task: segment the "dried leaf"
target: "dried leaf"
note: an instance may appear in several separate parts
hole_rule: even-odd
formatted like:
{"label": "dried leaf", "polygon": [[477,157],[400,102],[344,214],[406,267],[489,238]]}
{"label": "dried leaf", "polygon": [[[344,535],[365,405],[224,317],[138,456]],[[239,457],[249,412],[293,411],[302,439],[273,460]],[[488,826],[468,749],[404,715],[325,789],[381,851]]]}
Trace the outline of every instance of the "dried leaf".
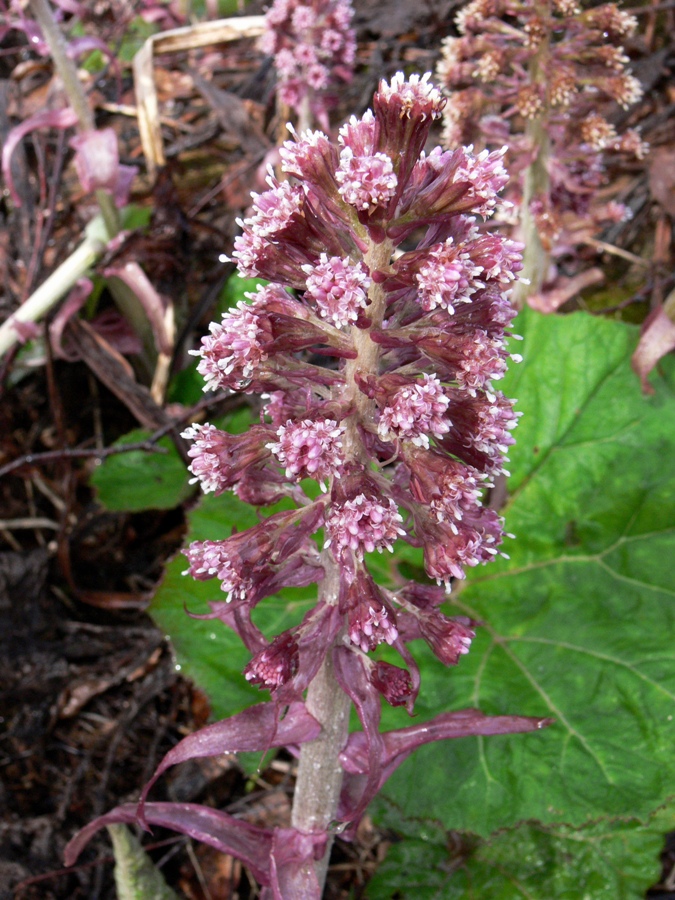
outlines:
{"label": "dried leaf", "polygon": [[668,147],[660,147],[655,149],[650,153],[648,170],[650,191],[653,196],[672,218],[675,218],[675,149]]}
{"label": "dried leaf", "polygon": [[632,367],[641,380],[642,387],[644,394],[653,394],[654,390],[648,380],[648,376],[660,359],[675,348],[675,291],[673,291],[663,305],[652,311],[645,321],[642,328],[639,343],[631,359]]}

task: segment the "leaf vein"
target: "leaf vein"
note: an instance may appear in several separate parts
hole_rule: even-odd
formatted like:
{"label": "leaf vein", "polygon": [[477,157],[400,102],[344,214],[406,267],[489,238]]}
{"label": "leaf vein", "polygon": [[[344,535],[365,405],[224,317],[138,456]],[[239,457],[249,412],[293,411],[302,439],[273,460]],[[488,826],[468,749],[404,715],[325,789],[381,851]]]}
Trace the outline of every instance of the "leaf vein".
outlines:
{"label": "leaf vein", "polygon": [[[512,638],[507,637],[503,639],[510,642],[533,643],[547,645],[568,650],[592,657],[601,661],[607,662],[628,670],[638,678],[665,695],[670,699],[675,700],[675,694],[668,690],[661,684],[642,672],[633,664],[602,652],[563,641],[533,636],[516,636]],[[672,659],[674,656],[666,656],[665,659]]]}

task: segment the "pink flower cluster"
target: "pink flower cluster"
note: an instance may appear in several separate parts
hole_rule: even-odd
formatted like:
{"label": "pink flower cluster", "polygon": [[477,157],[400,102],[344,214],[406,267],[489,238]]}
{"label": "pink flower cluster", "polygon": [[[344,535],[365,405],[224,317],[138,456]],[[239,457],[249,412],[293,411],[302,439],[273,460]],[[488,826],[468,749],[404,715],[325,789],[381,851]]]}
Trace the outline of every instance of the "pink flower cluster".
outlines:
{"label": "pink flower cluster", "polygon": [[308,101],[312,114],[324,127],[328,128],[326,114],[334,100],[336,86],[351,80],[356,48],[355,35],[350,25],[353,14],[350,0],[275,0],[265,16],[266,30],[261,43],[262,51],[273,57],[279,80],[279,98],[298,113],[304,100]]}
{"label": "pink flower cluster", "polygon": [[468,143],[490,147],[508,144],[508,164],[512,175],[530,165],[536,151],[528,123],[541,122],[541,139],[546,141],[550,184],[547,190],[528,200],[544,243],[550,244],[578,218],[597,223],[624,217],[628,212],[617,204],[601,206],[593,201],[603,178],[603,156],[610,151],[642,158],[649,148],[633,128],[619,133],[606,116],[616,104],[626,109],[642,97],[642,87],[627,66],[629,59],[619,42],[634,35],[637,19],[610,2],[585,10],[574,0],[551,0],[535,4],[519,0],[472,0],[455,17],[460,36],[445,39],[436,74],[449,100],[445,110],[444,140],[447,146]]}
{"label": "pink flower cluster", "polygon": [[[339,571],[340,591],[320,598],[344,623],[351,647],[365,654],[384,641],[397,647],[410,667],[414,666],[404,645],[411,636],[423,637],[447,664],[467,651],[473,631],[440,613],[444,592],[467,568],[494,559],[502,539],[502,519],[482,502],[491,478],[503,471],[517,416],[512,402],[494,388],[510,357],[505,338],[514,313],[505,295],[521,269],[520,246],[496,234],[481,234],[474,215],[490,216],[506,180],[501,153],[423,150],[432,123],[440,118],[445,100],[427,77],[397,75],[379,86],[372,110],[342,126],[337,144],[319,132],[307,132],[281,148],[282,166],[290,180],[279,182],[270,174],[268,191],[256,196],[233,253],[242,273],[272,280],[213,324],[198,353],[207,388],[266,394],[261,421],[245,435],[230,435],[210,425],[193,425],[183,436],[193,440],[191,471],[207,491],[231,490],[261,507],[288,496],[298,511],[273,514],[255,528],[221,541],[197,542],[186,551],[194,578],[219,578],[228,600],[212,605],[231,624],[235,609],[240,633],[255,653],[246,677],[290,700],[316,671],[327,645],[300,653],[307,622],[262,650],[251,640],[250,608],[281,587],[321,582],[327,569]],[[376,584],[369,570],[368,553],[392,551],[399,540],[422,549],[427,574],[441,587],[420,592],[412,585],[395,590]],[[380,668],[374,685],[388,697],[386,669]],[[320,483],[322,493],[305,492],[307,478]],[[322,547],[311,537],[322,526]],[[402,702],[412,704],[413,686]]]}
{"label": "pink flower cluster", "polygon": [[[378,88],[371,111],[345,125],[336,145],[319,132],[307,132],[281,150],[288,182],[270,178],[269,190],[256,198],[233,252],[242,273],[259,275],[272,281],[222,318],[202,341],[199,367],[210,388],[265,394],[260,423],[235,436],[206,423],[189,427],[191,471],[206,491],[231,490],[260,508],[284,500],[283,510],[262,516],[258,525],[224,539],[194,542],[186,551],[192,577],[219,580],[227,599],[211,602],[212,614],[239,634],[252,656],[243,673],[248,682],[270,691],[272,698],[187,736],[164,757],[137,806],[127,804],[95,820],[69,843],[69,864],[97,829],[114,822],[140,821],[173,828],[243,860],[262,886],[261,900],[322,897],[322,872],[336,821],[352,836],[368,804],[399,765],[421,744],[463,736],[534,731],[550,720],[515,716],[488,716],[475,709],[443,712],[432,720],[380,733],[381,700],[413,712],[421,675],[407,644],[423,639],[442,663],[453,667],[470,649],[477,623],[465,617],[449,617],[440,608],[453,579],[464,577],[464,568],[494,559],[502,539],[502,521],[482,500],[491,477],[502,471],[517,419],[512,402],[494,387],[509,356],[504,340],[514,313],[505,295],[521,266],[518,245],[497,235],[480,236],[472,216],[489,216],[506,179],[501,154],[473,154],[468,150],[423,152],[431,126],[440,116],[445,101],[428,77],[398,75]],[[194,757],[301,745],[296,797],[310,806],[287,827],[265,828],[196,804],[145,803],[148,791],[167,767]],[[270,640],[251,620],[253,607],[285,587],[319,584],[317,603],[295,625]],[[372,574],[373,552],[392,551],[400,541],[421,549],[429,583],[399,580],[395,588],[379,584]],[[405,665],[395,665],[370,656],[382,643],[396,649]],[[347,736],[348,704],[353,703],[364,728]],[[330,797],[309,791],[317,775],[332,785]]]}

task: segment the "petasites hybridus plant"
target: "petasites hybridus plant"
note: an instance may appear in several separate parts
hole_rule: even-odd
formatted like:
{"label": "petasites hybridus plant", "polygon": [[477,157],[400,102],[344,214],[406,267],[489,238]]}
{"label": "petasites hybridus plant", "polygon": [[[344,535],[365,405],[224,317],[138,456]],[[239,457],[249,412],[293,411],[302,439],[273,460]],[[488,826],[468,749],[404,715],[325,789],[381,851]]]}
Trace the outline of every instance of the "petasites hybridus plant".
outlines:
{"label": "petasites hybridus plant", "polygon": [[631,213],[621,204],[599,202],[598,189],[604,184],[606,155],[621,153],[643,158],[648,148],[634,128],[619,133],[604,114],[617,105],[626,109],[642,97],[642,87],[627,67],[629,59],[620,43],[634,34],[638,21],[611,3],[584,10],[573,0],[538,0],[534,4],[517,0],[473,0],[455,16],[460,38],[446,38],[436,73],[449,101],[444,112],[444,142],[448,146],[471,143],[483,148],[508,145],[507,163],[515,189],[508,196],[519,208],[525,250],[523,280],[514,293],[516,301],[540,290],[547,278],[552,251],[572,245],[595,233],[603,222],[619,221]]}
{"label": "petasites hybridus plant", "polygon": [[335,103],[339,86],[351,81],[356,51],[355,33],[351,26],[353,11],[350,0],[274,0],[265,17],[265,32],[261,41],[261,49],[273,58],[278,80],[278,96],[282,103],[294,110],[298,116],[298,127],[302,130],[309,128],[315,121],[328,131],[328,112]]}
{"label": "petasites hybridus plant", "polygon": [[[469,649],[477,622],[445,616],[440,607],[452,581],[500,552],[503,520],[481,500],[493,477],[502,473],[516,418],[512,402],[494,388],[510,357],[504,340],[514,312],[505,296],[521,266],[519,245],[496,234],[479,234],[473,216],[490,217],[506,179],[501,153],[422,150],[445,101],[428,77],[398,75],[379,86],[372,110],[344,125],[336,145],[320,132],[308,132],[281,147],[284,182],[270,175],[268,191],[257,196],[233,251],[241,274],[271,280],[212,325],[198,352],[206,387],[263,395],[261,420],[236,436],[204,423],[190,427],[192,471],[206,492],[233,490],[240,499],[260,507],[290,499],[294,508],[262,517],[259,525],[222,540],[194,541],[186,551],[192,577],[218,580],[226,598],[211,603],[212,614],[237,631],[251,653],[245,678],[270,692],[271,700],[185,738],[164,758],[151,783],[170,765],[195,756],[287,746],[300,757],[290,828],[256,828],[221,812],[187,804],[141,803],[140,820],[177,829],[243,859],[264,886],[263,898],[320,898],[333,833],[353,831],[368,804],[400,763],[420,744],[445,738],[536,730],[546,720],[515,716],[489,717],[474,709],[443,713],[429,722],[380,734],[381,698],[412,713],[421,677],[407,644],[423,638],[442,662],[453,667]],[[252,609],[281,588],[318,584],[318,601],[300,623],[270,640],[252,622]],[[394,589],[375,582],[368,555],[392,551],[399,540],[422,549],[428,584],[400,581]],[[92,823],[70,844],[70,861],[95,829],[113,821],[133,821],[138,811],[130,804]],[[373,654],[381,643],[396,648],[405,666],[392,665]],[[351,702],[364,730],[347,735]],[[322,490],[306,490],[311,478]]]}

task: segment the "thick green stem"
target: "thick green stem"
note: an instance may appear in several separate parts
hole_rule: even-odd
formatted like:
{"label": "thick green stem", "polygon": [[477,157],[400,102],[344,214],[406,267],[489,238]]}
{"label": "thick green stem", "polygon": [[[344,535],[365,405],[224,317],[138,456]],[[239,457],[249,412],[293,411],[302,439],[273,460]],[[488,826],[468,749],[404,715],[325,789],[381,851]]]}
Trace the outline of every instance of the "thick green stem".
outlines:
{"label": "thick green stem", "polygon": [[50,275],[21,307],[0,326],[0,357],[21,339],[22,330],[21,326],[37,322],[53,308],[58,302],[97,261],[105,249],[105,241],[96,236],[88,236],[80,246]]}
{"label": "thick green stem", "polygon": [[[56,68],[71,106],[78,117],[82,132],[93,131],[96,127],[93,113],[78,77],[77,68],[67,52],[67,45],[63,35],[54,19],[47,0],[30,0],[31,7],[48,45]],[[96,197],[109,238],[114,237],[120,230],[119,216],[112,195],[105,190],[96,190]]]}

